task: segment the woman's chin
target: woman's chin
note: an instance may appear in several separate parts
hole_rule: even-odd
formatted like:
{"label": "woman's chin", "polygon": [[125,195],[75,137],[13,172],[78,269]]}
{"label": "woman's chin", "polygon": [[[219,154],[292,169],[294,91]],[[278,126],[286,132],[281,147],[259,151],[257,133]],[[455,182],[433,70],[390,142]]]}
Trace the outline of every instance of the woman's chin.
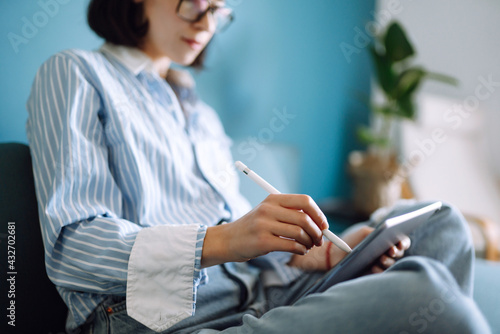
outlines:
{"label": "woman's chin", "polygon": [[181,54],[174,58],[172,58],[172,61],[177,64],[183,66],[188,66],[192,64],[194,62],[201,52],[202,51],[191,51],[193,52],[189,52],[182,54]]}
{"label": "woman's chin", "polygon": [[198,54],[196,56],[192,57],[186,57],[182,59],[178,62],[175,62],[178,64],[184,66],[188,66],[192,64],[195,61]]}

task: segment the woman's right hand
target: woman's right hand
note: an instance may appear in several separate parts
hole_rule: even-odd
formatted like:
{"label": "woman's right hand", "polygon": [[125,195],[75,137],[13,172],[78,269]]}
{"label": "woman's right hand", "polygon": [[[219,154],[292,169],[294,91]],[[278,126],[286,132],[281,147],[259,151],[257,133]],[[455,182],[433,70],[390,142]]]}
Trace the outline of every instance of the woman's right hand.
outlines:
{"label": "woman's right hand", "polygon": [[326,218],[317,205],[308,195],[279,194],[269,196],[251,211],[239,219],[231,223],[209,227],[205,237],[201,262],[202,267],[206,267],[227,262],[242,262],[275,251],[283,251],[303,255],[314,246],[321,246],[323,242],[322,237],[322,230],[329,227]]}

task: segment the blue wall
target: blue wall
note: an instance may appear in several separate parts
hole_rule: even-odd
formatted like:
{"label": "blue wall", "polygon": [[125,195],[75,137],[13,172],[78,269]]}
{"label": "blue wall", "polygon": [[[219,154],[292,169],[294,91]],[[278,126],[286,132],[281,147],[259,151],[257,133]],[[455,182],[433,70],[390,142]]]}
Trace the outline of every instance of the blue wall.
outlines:
{"label": "blue wall", "polygon": [[[200,95],[220,113],[229,135],[248,144],[240,150],[247,153],[263,144],[278,144],[293,147],[298,153],[299,191],[320,199],[330,196],[346,196],[349,192],[349,183],[345,173],[345,161],[348,152],[357,146],[353,134],[356,124],[367,120],[367,108],[356,100],[356,94],[369,91],[370,64],[366,52],[353,54],[351,63],[347,61],[340,48],[341,42],[354,44],[355,27],[363,28],[365,23],[372,19],[373,1],[358,0],[354,1],[326,0],[303,1],[277,0],[228,0],[228,4],[235,8],[236,19],[232,27],[212,42],[206,70],[197,76]],[[52,54],[66,48],[96,49],[101,43],[86,26],[85,11],[87,1],[75,0],[3,1],[0,5],[0,57],[1,62],[0,91],[2,106],[0,110],[0,141],[26,141],[24,126],[27,115],[24,105],[35,73],[40,64]],[[277,114],[291,116],[283,121]]]}
{"label": "blue wall", "polygon": [[17,141],[26,142],[26,138],[24,125],[27,117],[25,106],[36,71],[43,61],[58,51],[69,48],[95,48],[101,42],[91,32],[87,26],[85,14],[87,1],[75,0],[41,0],[40,4],[52,4],[48,6],[41,6],[37,0],[24,0],[20,1],[0,1],[0,59],[1,63],[0,86],[0,100],[2,104],[0,111],[0,141]]}

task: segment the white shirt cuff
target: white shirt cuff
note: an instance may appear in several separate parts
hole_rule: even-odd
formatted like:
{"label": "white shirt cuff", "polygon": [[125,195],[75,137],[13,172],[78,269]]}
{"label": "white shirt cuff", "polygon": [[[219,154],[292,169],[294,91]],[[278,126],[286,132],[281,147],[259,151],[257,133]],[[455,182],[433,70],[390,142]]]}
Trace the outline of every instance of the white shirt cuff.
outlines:
{"label": "white shirt cuff", "polygon": [[200,270],[201,251],[206,230],[206,226],[190,225],[180,225],[176,226],[157,226],[141,230],[137,236],[129,258],[126,299],[128,315],[156,332],[164,331],[178,322],[194,314],[197,287],[201,281],[205,281],[206,270]]}

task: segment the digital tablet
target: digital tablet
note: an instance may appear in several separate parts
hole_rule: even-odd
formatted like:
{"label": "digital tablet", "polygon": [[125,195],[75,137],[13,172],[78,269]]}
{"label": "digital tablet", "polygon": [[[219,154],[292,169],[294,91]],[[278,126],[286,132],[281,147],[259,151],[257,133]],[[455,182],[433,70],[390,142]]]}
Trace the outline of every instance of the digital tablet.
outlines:
{"label": "digital tablet", "polygon": [[329,271],[304,294],[307,295],[313,293],[323,292],[335,284],[357,277],[372,264],[391,247],[403,238],[408,235],[419,226],[424,223],[437,211],[441,208],[442,202],[437,202],[417,210],[398,216],[390,218],[382,222],[337,265]]}

